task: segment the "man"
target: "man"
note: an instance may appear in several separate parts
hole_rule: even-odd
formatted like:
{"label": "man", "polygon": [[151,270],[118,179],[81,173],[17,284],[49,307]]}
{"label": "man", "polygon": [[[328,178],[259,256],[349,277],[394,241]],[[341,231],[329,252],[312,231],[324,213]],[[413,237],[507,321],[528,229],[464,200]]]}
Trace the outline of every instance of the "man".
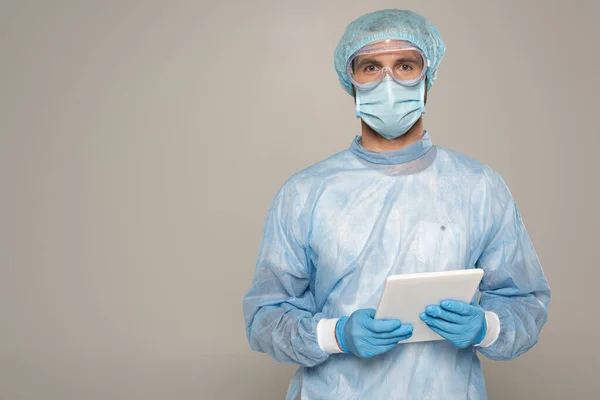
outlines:
{"label": "man", "polygon": [[[477,351],[494,360],[511,360],[533,347],[547,318],[550,290],[515,203],[502,178],[490,168],[466,156],[432,144],[421,117],[424,112],[426,93],[434,82],[445,48],[438,31],[422,16],[405,10],[385,10],[364,15],[348,26],[335,51],[335,66],[344,90],[355,97],[357,117],[361,119],[362,136],[356,137],[349,148],[292,176],[278,192],[268,210],[254,281],[243,302],[248,338],[252,349],[270,354],[277,361],[301,365],[291,384],[287,399],[293,399],[302,388],[302,399],[486,399],[486,391]],[[446,340],[415,343],[401,343],[412,335],[412,327],[397,320],[374,320],[375,309],[387,275],[472,268],[484,269],[479,303],[468,304],[450,300],[426,307],[420,317],[423,322]]]}

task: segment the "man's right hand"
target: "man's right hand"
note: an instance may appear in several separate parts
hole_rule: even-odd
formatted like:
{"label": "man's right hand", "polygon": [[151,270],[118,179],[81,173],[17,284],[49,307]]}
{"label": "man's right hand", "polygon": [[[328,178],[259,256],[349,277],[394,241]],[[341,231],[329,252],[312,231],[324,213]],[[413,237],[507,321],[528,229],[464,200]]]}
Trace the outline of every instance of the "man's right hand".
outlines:
{"label": "man's right hand", "polygon": [[402,324],[400,320],[393,319],[383,320],[378,320],[374,319],[375,313],[375,309],[362,309],[354,312],[348,317],[341,317],[336,324],[335,334],[340,349],[345,353],[351,353],[362,358],[369,358],[386,352],[395,347],[398,342],[408,339],[412,336],[413,328],[411,324]]}

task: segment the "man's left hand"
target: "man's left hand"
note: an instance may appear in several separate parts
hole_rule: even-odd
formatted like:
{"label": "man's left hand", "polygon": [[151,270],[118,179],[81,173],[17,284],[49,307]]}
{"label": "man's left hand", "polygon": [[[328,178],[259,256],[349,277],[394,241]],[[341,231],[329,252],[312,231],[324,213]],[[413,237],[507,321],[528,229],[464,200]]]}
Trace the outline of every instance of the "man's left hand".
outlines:
{"label": "man's left hand", "polygon": [[484,310],[476,303],[469,304],[453,300],[443,300],[439,306],[433,305],[426,307],[425,312],[420,314],[420,319],[432,330],[458,347],[462,349],[478,344],[482,341],[485,336],[487,329]]}

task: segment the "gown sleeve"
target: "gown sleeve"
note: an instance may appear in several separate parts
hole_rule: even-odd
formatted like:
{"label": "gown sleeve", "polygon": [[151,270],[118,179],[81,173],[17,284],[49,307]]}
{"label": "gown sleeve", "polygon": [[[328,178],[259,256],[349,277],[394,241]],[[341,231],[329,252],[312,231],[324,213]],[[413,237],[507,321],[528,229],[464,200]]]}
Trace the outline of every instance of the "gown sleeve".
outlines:
{"label": "gown sleeve", "polygon": [[254,277],[251,287],[243,301],[247,337],[253,350],[266,353],[279,362],[292,363],[307,367],[314,366],[323,362],[329,357],[329,353],[323,350],[318,344],[317,326],[323,315],[316,313],[315,298],[309,284],[310,278],[310,269],[305,245],[306,241],[299,237],[299,210],[303,207],[298,196],[287,195],[285,185],[274,198],[267,214]]}
{"label": "gown sleeve", "polygon": [[537,343],[540,332],[547,319],[549,302],[551,295],[549,286],[529,236],[526,230],[515,202],[504,182],[499,177],[499,182],[493,190],[501,193],[503,207],[488,207],[489,211],[498,210],[492,218],[494,222],[492,228],[476,266],[483,269],[485,274],[480,287],[481,292],[480,305],[486,311],[491,311],[499,317],[500,325],[499,336],[489,347],[478,347],[479,351],[487,357],[496,360],[509,360],[517,357],[530,349]]}

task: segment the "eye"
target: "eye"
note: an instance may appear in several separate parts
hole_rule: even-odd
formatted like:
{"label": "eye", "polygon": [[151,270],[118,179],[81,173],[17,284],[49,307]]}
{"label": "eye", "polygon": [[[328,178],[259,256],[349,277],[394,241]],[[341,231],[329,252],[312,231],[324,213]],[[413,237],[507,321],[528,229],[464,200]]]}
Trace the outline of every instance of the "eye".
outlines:
{"label": "eye", "polygon": [[399,68],[403,71],[410,71],[412,70],[412,66],[408,64],[399,64]]}
{"label": "eye", "polygon": [[364,73],[374,73],[378,71],[378,67],[376,65],[370,64],[366,66],[365,66],[363,70]]}

